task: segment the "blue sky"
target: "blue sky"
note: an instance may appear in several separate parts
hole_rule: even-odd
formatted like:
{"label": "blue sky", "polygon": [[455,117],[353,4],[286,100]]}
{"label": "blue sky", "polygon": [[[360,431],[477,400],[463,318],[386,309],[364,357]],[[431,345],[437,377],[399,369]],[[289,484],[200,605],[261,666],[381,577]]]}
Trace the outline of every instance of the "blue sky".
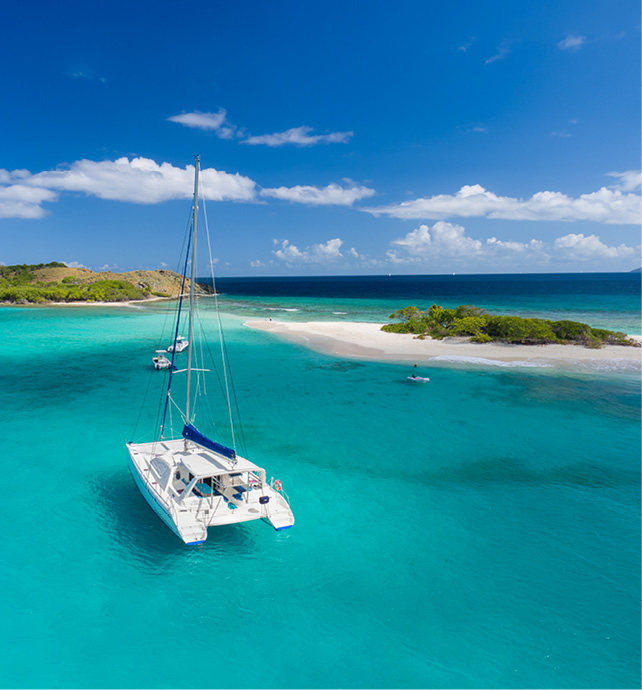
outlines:
{"label": "blue sky", "polygon": [[219,275],[289,275],[484,272],[628,271],[640,265],[640,9],[638,1],[490,2],[217,2],[114,2],[15,3],[5,9],[3,23],[0,124],[4,135],[0,161],[0,262],[7,264],[60,260],[94,269],[175,268],[189,208],[193,155],[202,155],[204,193]]}

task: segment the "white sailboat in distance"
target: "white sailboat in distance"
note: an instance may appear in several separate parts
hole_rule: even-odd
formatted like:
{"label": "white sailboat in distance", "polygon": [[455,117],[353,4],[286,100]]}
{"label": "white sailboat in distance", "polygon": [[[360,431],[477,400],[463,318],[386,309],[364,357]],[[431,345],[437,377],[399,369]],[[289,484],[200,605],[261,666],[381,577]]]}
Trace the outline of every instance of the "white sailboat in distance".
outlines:
{"label": "white sailboat in distance", "polygon": [[[148,443],[127,443],[130,470],[139,489],[151,507],[166,525],[188,545],[200,544],[206,540],[209,527],[262,519],[278,530],[289,528],[295,523],[288,499],[279,480],[268,482],[263,468],[238,455],[235,449],[227,447],[201,433],[194,424],[194,406],[190,405],[191,399],[192,373],[207,371],[193,366],[192,355],[195,347],[189,346],[187,369],[175,370],[174,361],[178,347],[173,350],[162,419],[155,440]],[[189,344],[194,344],[194,296],[197,236],[200,157],[195,158],[194,195],[183,279],[185,284],[190,242],[192,250],[189,301]],[[172,405],[181,408],[171,396],[172,378],[186,371],[187,390],[181,437],[166,438],[166,419]],[[173,339],[176,343],[179,328],[183,289],[182,289]],[[231,410],[228,391],[228,410]],[[198,385],[199,392],[205,387]]]}

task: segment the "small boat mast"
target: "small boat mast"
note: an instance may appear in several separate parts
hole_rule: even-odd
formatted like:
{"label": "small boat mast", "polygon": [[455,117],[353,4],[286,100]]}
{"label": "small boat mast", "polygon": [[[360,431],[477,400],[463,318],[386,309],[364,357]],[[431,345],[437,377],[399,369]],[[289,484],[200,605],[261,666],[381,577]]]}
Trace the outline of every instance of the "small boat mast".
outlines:
{"label": "small boat mast", "polygon": [[[194,307],[194,291],[196,272],[196,247],[197,233],[198,211],[198,189],[200,166],[200,155],[196,155],[195,161],[194,196],[192,214],[192,257],[189,302],[189,341],[192,347],[189,347],[187,369],[187,385],[186,408],[186,423],[190,424],[190,396],[193,345]],[[185,449],[188,449],[188,440],[185,438]]]}

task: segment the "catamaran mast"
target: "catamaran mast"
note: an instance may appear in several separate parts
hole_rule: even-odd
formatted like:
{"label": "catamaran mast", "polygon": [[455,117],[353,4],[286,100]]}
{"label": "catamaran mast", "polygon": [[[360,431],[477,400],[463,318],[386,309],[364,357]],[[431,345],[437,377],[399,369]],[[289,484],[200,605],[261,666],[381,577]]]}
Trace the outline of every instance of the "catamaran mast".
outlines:
{"label": "catamaran mast", "polygon": [[200,164],[200,155],[195,156],[195,169],[194,196],[192,216],[192,258],[189,301],[189,340],[187,374],[186,424],[190,424],[190,392],[192,361],[192,354],[194,347],[193,333],[194,321],[194,292],[196,272],[196,245],[197,231],[198,209],[198,188]]}

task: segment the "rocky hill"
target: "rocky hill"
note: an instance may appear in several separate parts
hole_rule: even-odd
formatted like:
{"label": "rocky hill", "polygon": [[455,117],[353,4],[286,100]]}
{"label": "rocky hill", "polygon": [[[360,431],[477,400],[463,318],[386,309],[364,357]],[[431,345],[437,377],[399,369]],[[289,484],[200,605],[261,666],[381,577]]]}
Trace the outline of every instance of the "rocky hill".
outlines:
{"label": "rocky hill", "polygon": [[[73,268],[59,262],[52,262],[48,264],[0,266],[0,301],[12,303],[83,302],[105,302],[142,300],[161,297],[171,298],[179,296],[182,280],[180,274],[167,270],[138,270],[124,273],[102,272],[95,272],[85,268]],[[213,294],[211,286],[196,283],[196,294]],[[186,280],[185,292],[189,290],[190,281]]]}

